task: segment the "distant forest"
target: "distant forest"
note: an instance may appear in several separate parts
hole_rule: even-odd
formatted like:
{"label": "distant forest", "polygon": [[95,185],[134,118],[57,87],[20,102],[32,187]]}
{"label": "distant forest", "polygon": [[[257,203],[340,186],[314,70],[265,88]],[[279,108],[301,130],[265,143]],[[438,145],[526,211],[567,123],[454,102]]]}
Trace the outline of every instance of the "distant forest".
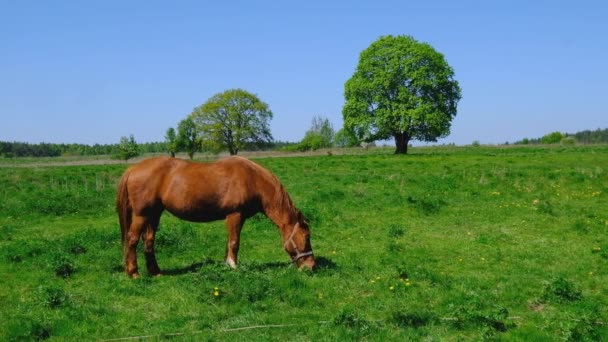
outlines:
{"label": "distant forest", "polygon": [[[96,144],[92,145],[78,144],[63,144],[45,143],[35,144],[20,142],[10,142],[0,141],[0,157],[8,158],[17,157],[42,157],[75,156],[114,155],[120,152],[120,144]],[[515,144],[546,144],[563,143],[572,144],[576,143],[583,144],[595,144],[608,143],[608,128],[604,129],[586,130],[572,134],[556,132],[551,133],[539,138],[526,138],[520,141],[515,142]],[[137,143],[139,153],[163,153],[168,152],[167,142]],[[275,141],[274,143],[261,147],[250,146],[249,150],[261,149],[270,150],[279,149],[298,145],[298,143]]]}
{"label": "distant forest", "polygon": [[518,141],[514,144],[544,144],[565,143],[572,144],[576,143],[583,144],[599,144],[608,143],[608,128],[604,129],[599,129],[593,130],[587,130],[581,131],[573,134],[556,132],[551,133],[539,138],[526,138],[520,141]]}
{"label": "distant forest", "polygon": [[[78,144],[65,144],[43,143],[35,144],[20,142],[10,142],[0,141],[0,157],[8,158],[19,157],[47,157],[72,156],[117,155],[120,149],[120,144],[96,144],[92,145]],[[167,142],[150,142],[148,143],[137,143],[139,153],[168,153]],[[270,145],[262,147],[265,149],[271,150],[294,144],[289,142],[276,141]],[[249,149],[256,150],[255,146]]]}
{"label": "distant forest", "polygon": [[[0,155],[8,158],[15,157],[45,157],[68,156],[83,156],[106,155],[112,155],[117,153],[119,149],[119,144],[96,144],[92,145],[78,144],[61,144],[45,143],[35,144],[19,142],[8,142],[0,141]],[[146,143],[138,144],[140,153],[157,153],[166,151],[166,143],[162,142]]]}

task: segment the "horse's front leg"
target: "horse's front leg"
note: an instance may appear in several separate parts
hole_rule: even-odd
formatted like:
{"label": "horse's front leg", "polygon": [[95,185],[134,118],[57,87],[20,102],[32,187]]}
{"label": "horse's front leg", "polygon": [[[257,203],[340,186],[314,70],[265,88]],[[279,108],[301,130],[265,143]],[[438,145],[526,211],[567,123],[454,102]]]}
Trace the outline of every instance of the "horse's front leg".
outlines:
{"label": "horse's front leg", "polygon": [[241,231],[244,221],[240,213],[234,213],[226,216],[226,227],[228,235],[227,245],[226,252],[226,257],[225,261],[228,266],[234,269],[237,265],[238,253],[240,241],[240,235]]}

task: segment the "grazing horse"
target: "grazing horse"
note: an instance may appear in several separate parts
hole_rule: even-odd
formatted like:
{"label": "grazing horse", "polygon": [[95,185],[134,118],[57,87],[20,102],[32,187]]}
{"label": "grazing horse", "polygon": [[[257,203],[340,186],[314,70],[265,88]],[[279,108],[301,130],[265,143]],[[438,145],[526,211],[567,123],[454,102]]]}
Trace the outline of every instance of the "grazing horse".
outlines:
{"label": "grazing horse", "polygon": [[293,262],[300,268],[313,269],[315,262],[309,238],[310,234],[309,227],[302,214],[294,206],[292,201],[280,182],[270,171],[247,159],[239,157],[231,157],[211,163],[197,163],[169,157],[160,157],[145,160],[128,168],[120,180],[117,197],[117,208],[122,235],[125,271],[130,276],[135,278],[139,276],[137,263],[136,246],[141,238],[144,243],[144,252],[147,268],[150,274],[159,276],[160,272],[154,253],[154,240],[162,212],[165,210],[182,219],[196,222],[206,222],[225,219],[228,236],[226,251],[226,265],[236,268],[240,236],[244,220],[261,211],[278,227],[284,242],[283,246]]}

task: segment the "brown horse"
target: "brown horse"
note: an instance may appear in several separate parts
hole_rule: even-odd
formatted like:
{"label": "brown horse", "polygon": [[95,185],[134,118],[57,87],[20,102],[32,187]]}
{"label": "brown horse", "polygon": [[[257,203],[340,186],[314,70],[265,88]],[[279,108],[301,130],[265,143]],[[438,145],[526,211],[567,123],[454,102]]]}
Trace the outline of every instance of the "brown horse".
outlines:
{"label": "brown horse", "polygon": [[118,188],[117,201],[117,208],[122,235],[125,271],[129,276],[138,277],[136,246],[141,238],[144,243],[144,253],[149,274],[156,275],[160,274],[154,251],[154,240],[162,212],[165,210],[182,219],[198,222],[206,222],[225,219],[228,236],[226,251],[226,262],[232,269],[236,267],[239,247],[240,233],[245,220],[259,212],[263,212],[279,229],[284,242],[284,248],[297,266],[313,269],[315,262],[309,238],[310,234],[308,225],[302,215],[294,206],[289,196],[277,178],[269,171],[249,160],[239,157],[231,157],[212,163],[197,163],[169,157],[159,157],[145,160],[127,169],[122,177]]}

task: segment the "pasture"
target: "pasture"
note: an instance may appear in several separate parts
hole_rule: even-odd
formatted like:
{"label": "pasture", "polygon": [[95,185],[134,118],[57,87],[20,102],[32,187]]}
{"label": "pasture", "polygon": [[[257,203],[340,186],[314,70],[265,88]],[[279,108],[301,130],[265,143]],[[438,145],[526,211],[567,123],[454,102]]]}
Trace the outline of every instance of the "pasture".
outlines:
{"label": "pasture", "polygon": [[128,279],[123,270],[119,227],[114,207],[117,181],[127,165],[50,165],[21,162],[0,169],[0,340],[117,340],[125,338],[188,340],[482,340],[596,340],[608,338],[608,146],[528,147],[413,148],[409,156],[392,155],[392,149],[373,149],[364,154],[254,159],[279,177],[294,201],[310,220],[312,244],[319,268],[314,272],[301,272],[291,266],[277,229],[265,217],[257,216],[247,221],[242,231],[239,268],[233,271],[223,264],[226,238],[224,223],[196,224],[178,220],[165,212],[157,238],[157,258],[164,275],[150,278],[143,267],[141,279]]}

